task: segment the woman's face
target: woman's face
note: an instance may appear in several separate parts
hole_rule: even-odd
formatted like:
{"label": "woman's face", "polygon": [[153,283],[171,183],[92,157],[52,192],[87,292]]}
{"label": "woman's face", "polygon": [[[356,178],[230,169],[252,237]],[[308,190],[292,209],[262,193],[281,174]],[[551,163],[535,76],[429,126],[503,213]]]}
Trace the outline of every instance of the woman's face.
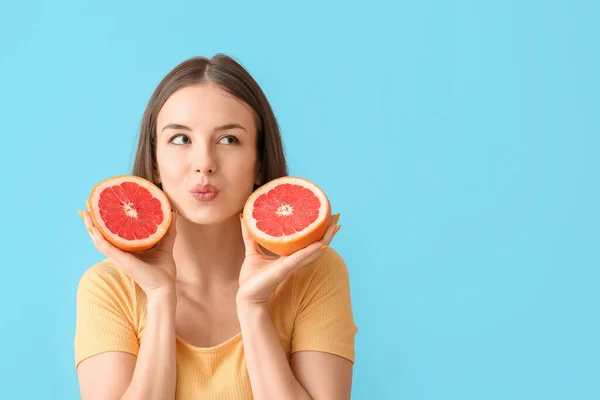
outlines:
{"label": "woman's face", "polygon": [[[160,111],[157,117],[157,147],[158,181],[180,215],[192,222],[200,224],[215,224],[235,215],[241,211],[257,180],[257,160],[256,143],[257,129],[253,110],[245,103],[226,92],[215,84],[208,84],[185,87],[172,94]],[[205,190],[197,185],[213,185],[219,192],[211,201],[206,199],[210,194],[201,195],[197,193]]]}

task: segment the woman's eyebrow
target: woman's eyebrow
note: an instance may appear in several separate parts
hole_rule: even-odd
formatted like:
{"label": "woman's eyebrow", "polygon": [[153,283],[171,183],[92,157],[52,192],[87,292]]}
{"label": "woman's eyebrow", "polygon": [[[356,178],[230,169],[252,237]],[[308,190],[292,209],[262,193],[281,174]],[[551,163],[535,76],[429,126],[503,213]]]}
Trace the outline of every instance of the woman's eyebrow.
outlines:
{"label": "woman's eyebrow", "polygon": [[[222,125],[214,128],[213,131],[217,132],[220,131],[233,129],[238,128],[236,129],[241,129],[247,132],[246,128],[241,125],[237,123],[230,123],[228,124]],[[193,130],[189,127],[185,125],[173,123],[169,123],[163,127],[161,131],[163,131],[169,129],[192,131]]]}
{"label": "woman's eyebrow", "polygon": [[169,129],[183,130],[192,131],[192,129],[184,125],[174,123],[170,123],[163,127],[161,131],[163,131]]}
{"label": "woman's eyebrow", "polygon": [[237,123],[230,123],[214,128],[214,130],[215,132],[225,130],[236,129],[234,128],[245,130],[243,131],[248,131],[243,126]]}

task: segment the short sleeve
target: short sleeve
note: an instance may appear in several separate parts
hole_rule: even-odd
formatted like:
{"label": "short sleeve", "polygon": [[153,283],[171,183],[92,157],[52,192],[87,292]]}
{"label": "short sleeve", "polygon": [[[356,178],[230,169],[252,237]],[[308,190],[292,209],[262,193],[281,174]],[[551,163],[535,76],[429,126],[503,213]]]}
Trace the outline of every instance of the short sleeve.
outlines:
{"label": "short sleeve", "polygon": [[330,247],[314,264],[301,268],[295,276],[294,291],[294,300],[297,310],[292,339],[292,353],[305,350],[321,351],[338,355],[347,359],[354,363],[355,359],[355,336],[359,330],[355,324],[352,310],[348,270],[342,257]]}
{"label": "short sleeve", "polygon": [[137,356],[139,349],[139,344],[137,332],[135,328],[136,315],[135,306],[135,288],[130,279],[123,273],[106,261],[104,261],[93,266],[83,273],[78,286],[76,306],[76,323],[74,343],[75,361],[75,368],[77,368],[80,362],[87,358],[100,353],[111,351],[127,352]]}

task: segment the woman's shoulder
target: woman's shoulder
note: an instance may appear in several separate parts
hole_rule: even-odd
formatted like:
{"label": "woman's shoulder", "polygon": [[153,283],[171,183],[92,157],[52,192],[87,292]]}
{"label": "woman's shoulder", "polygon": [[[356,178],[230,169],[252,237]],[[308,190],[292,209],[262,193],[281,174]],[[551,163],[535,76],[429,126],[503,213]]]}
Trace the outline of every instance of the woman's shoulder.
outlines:
{"label": "woman's shoulder", "polygon": [[102,352],[113,351],[127,352],[136,355],[139,348],[138,336],[140,331],[140,317],[139,308],[135,290],[131,279],[117,268],[112,260],[105,259],[90,266],[82,273],[77,290],[76,313],[76,324],[74,341],[76,368],[82,360]]}
{"label": "woman's shoulder", "polygon": [[307,293],[323,287],[324,285],[331,288],[337,285],[348,285],[348,271],[345,260],[334,248],[328,247],[321,256],[300,268],[288,277],[285,282],[278,287],[273,294],[274,302],[279,307],[297,307],[299,302]]}
{"label": "woman's shoulder", "polygon": [[344,259],[336,250],[330,247],[316,260],[297,271],[296,282],[294,289],[295,309],[293,325],[293,337],[291,352],[304,351],[318,351],[336,354],[353,362],[355,357],[354,344],[354,337],[358,331],[353,315],[350,288],[349,272]]}
{"label": "woman's shoulder", "polygon": [[88,267],[83,273],[79,281],[78,289],[78,293],[93,292],[97,295],[126,297],[131,298],[135,296],[136,288],[135,282],[119,269],[111,259],[106,258]]}
{"label": "woman's shoulder", "polygon": [[349,274],[346,262],[339,252],[332,247],[328,247],[320,257],[300,269],[296,272],[294,277],[296,290],[300,288],[322,284],[327,282],[332,283],[344,284],[349,278]]}

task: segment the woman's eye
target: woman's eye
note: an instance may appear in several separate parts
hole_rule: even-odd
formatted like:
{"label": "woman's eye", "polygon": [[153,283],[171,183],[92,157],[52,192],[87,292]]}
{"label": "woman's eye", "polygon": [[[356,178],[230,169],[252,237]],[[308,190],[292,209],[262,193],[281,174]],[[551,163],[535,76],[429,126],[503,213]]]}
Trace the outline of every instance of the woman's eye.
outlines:
{"label": "woman's eye", "polygon": [[[169,139],[169,143],[172,143],[178,145],[189,144],[190,142],[190,138],[186,135],[182,134],[178,134],[176,135],[175,135]],[[239,141],[236,137],[231,135],[229,135],[222,137],[219,141],[219,143],[228,144],[234,144],[239,142]]]}
{"label": "woman's eye", "polygon": [[[190,141],[188,136],[181,134],[177,134],[170,138],[169,143],[180,144],[186,144]],[[178,139],[182,138],[181,139],[181,140]]]}
{"label": "woman's eye", "polygon": [[234,136],[229,135],[222,137],[219,142],[220,143],[221,143],[225,140],[226,141],[225,144],[233,144],[238,142],[238,139]]}

